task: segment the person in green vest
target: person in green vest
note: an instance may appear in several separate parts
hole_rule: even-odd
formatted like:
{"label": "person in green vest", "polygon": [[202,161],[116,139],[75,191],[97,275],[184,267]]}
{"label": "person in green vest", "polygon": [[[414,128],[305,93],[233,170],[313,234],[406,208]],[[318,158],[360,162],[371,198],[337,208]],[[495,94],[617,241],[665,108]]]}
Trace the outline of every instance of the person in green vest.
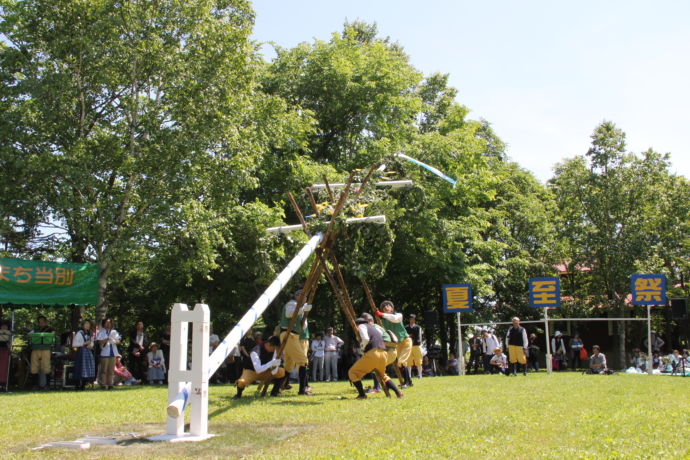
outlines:
{"label": "person in green vest", "polygon": [[[32,376],[34,390],[46,389],[48,382],[48,377],[51,372],[51,350],[55,340],[55,335],[53,329],[48,326],[46,317],[42,315],[37,318],[38,327],[29,333],[31,348],[31,359],[30,372]],[[41,382],[41,374],[45,375],[45,383]]]}
{"label": "person in green vest", "polygon": [[[302,348],[308,360],[310,349],[310,344],[311,336],[308,325],[308,318],[304,314],[301,323],[302,327],[302,331],[299,337]],[[309,384],[309,372],[306,372],[305,381],[305,393],[311,394],[312,390]]]}
{"label": "person in green vest", "polygon": [[[387,330],[378,324],[373,324],[374,328],[380,332],[386,348],[387,358],[386,367],[394,363],[397,357],[397,344],[393,340]],[[380,393],[381,391],[380,385],[378,380],[374,374],[373,376],[374,386],[366,392],[369,394],[372,393]],[[365,317],[364,313],[362,316]]]}
{"label": "person in green vest", "polygon": [[396,348],[398,365],[399,365],[403,376],[402,388],[406,388],[412,385],[410,369],[405,366],[410,357],[412,349],[412,341],[407,332],[404,325],[402,313],[396,313],[393,302],[386,300],[380,304],[379,310],[376,311],[376,315],[380,317],[384,328],[394,334],[397,339],[397,344]]}
{"label": "person in green vest", "polygon": [[294,294],[293,299],[287,302],[284,306],[281,313],[280,326],[281,331],[280,335],[281,343],[286,343],[283,353],[285,368],[287,373],[291,372],[294,368],[298,368],[299,376],[299,395],[307,395],[312,394],[307,387],[307,370],[308,360],[307,353],[300,340],[306,328],[306,319],[303,314],[311,310],[311,305],[305,304],[299,308],[297,315],[297,319],[291,331],[288,335],[287,329],[290,321],[297,308],[297,301],[303,290],[299,289]]}

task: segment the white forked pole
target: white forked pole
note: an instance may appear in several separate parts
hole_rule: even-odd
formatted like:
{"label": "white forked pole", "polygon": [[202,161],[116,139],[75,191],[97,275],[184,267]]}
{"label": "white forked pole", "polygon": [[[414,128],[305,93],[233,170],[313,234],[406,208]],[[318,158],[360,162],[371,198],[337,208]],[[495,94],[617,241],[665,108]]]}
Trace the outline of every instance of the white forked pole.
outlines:
{"label": "white forked pole", "polygon": [[[377,216],[373,216],[354,218],[349,218],[344,221],[348,224],[357,223],[367,223],[384,224],[386,223],[386,219],[385,215],[381,215]],[[287,233],[304,229],[300,223],[296,225],[289,225],[274,227],[267,228],[267,232],[272,233]]]}
{"label": "white forked pole", "polygon": [[[246,333],[299,269],[309,258],[323,239],[323,233],[317,233],[308,242],[269,286],[219,345],[208,359],[204,377],[207,381],[209,377],[213,375]],[[176,424],[183,419],[182,415],[190,400],[189,396],[193,387],[187,379],[187,384],[181,385],[179,389],[173,390],[169,385],[169,404],[167,408],[169,419],[169,435],[172,421]],[[180,333],[186,342],[186,329],[180,329]],[[173,328],[171,336],[175,337],[176,332]],[[186,345],[183,351],[186,357]],[[208,339],[205,344],[208,346]]]}
{"label": "white forked pole", "polygon": [[[374,183],[378,187],[403,188],[413,186],[413,180],[392,180],[390,181],[381,181]],[[315,184],[310,187],[312,191],[317,191],[326,189],[326,184]],[[344,188],[346,184],[344,183],[334,183],[328,185],[332,189]],[[362,185],[360,183],[354,183],[350,186],[355,189]]]}

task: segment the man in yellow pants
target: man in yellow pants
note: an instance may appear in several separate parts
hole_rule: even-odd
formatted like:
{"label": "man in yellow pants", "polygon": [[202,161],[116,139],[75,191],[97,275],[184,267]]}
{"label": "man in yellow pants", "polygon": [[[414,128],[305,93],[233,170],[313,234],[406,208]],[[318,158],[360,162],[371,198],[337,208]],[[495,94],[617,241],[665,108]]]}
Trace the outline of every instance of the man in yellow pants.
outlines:
{"label": "man in yellow pants", "polygon": [[520,326],[520,320],[517,316],[512,319],[512,326],[508,331],[506,337],[506,344],[508,345],[509,353],[509,358],[512,370],[512,375],[517,376],[517,363],[520,363],[523,367],[523,375],[527,376],[526,354],[529,344],[526,331],[523,327]]}
{"label": "man in yellow pants", "polygon": [[285,377],[285,371],[280,365],[281,361],[275,354],[280,346],[280,339],[275,336],[271,336],[266,342],[253,348],[250,353],[250,360],[243,360],[243,371],[236,383],[237,387],[237,394],[233,397],[237,399],[241,398],[244,388],[258,380],[265,385],[273,381],[274,385],[270,396],[278,396],[283,381]]}
{"label": "man in yellow pants", "polygon": [[388,356],[381,332],[374,325],[373,317],[367,313],[363,313],[356,321],[358,331],[360,338],[360,344],[364,354],[358,361],[353,364],[348,373],[348,377],[358,391],[357,399],[367,399],[361,381],[365,376],[373,371],[377,371],[383,378],[383,384],[393,390],[398,398],[404,397],[402,393],[386,374],[385,371]]}
{"label": "man in yellow pants", "polygon": [[375,314],[380,317],[384,328],[392,332],[397,338],[397,358],[399,367],[403,365],[402,370],[404,377],[401,383],[403,389],[411,385],[411,381],[409,369],[404,367],[408,361],[410,357],[412,349],[412,341],[407,332],[403,323],[403,317],[402,313],[396,313],[393,303],[388,300],[382,302]]}
{"label": "man in yellow pants", "polygon": [[311,310],[311,304],[305,304],[298,309],[297,320],[290,334],[287,333],[287,328],[297,306],[297,302],[302,290],[297,290],[294,294],[293,299],[287,302],[282,309],[280,324],[281,331],[280,336],[281,342],[287,341],[283,353],[285,368],[286,372],[291,372],[294,368],[298,368],[299,376],[299,395],[307,395],[311,394],[310,389],[307,388],[307,372],[308,358],[307,353],[308,347],[305,348],[300,339],[307,325],[303,314]]}

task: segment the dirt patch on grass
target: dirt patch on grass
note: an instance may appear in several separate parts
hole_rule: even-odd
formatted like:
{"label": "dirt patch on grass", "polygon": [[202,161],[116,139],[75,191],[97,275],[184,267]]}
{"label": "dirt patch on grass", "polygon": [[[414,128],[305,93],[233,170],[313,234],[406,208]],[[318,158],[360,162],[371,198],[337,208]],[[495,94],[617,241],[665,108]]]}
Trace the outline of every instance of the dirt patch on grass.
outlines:
{"label": "dirt patch on grass", "polygon": [[208,430],[216,436],[201,442],[149,442],[148,437],[166,432],[164,424],[135,424],[121,426],[114,430],[88,434],[94,436],[103,436],[117,438],[117,444],[109,446],[94,446],[85,451],[47,448],[39,450],[29,450],[19,451],[15,450],[14,454],[23,457],[36,455],[42,458],[110,458],[121,458],[125,459],[140,458],[242,458],[259,456],[263,449],[314,429],[315,425],[287,425],[258,423],[211,423]]}

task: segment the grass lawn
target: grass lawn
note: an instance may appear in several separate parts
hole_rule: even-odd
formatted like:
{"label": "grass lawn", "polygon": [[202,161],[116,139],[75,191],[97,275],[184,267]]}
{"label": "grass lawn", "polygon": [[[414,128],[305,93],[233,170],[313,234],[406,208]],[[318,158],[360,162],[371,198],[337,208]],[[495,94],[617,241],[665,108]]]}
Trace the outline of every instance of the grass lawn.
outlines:
{"label": "grass lawn", "polygon": [[[0,438],[4,458],[174,458],[178,457],[225,458],[247,457],[252,458],[497,458],[690,458],[690,378],[637,375],[589,376],[573,373],[547,375],[543,373],[525,377],[481,376],[427,378],[416,381],[400,401],[375,394],[365,401],[352,400],[357,392],[346,383],[315,383],[313,397],[297,397],[294,389],[277,398],[255,398],[251,387],[240,402],[229,398],[236,392],[232,386],[212,386],[210,401],[210,431],[218,436],[201,443],[152,443],[139,438],[165,432],[166,387],[117,388],[113,391],[26,393],[0,395],[2,418]],[[96,447],[84,452],[51,449],[35,451],[29,449],[45,442],[75,439],[85,434],[115,436],[122,440],[118,446]]]}

